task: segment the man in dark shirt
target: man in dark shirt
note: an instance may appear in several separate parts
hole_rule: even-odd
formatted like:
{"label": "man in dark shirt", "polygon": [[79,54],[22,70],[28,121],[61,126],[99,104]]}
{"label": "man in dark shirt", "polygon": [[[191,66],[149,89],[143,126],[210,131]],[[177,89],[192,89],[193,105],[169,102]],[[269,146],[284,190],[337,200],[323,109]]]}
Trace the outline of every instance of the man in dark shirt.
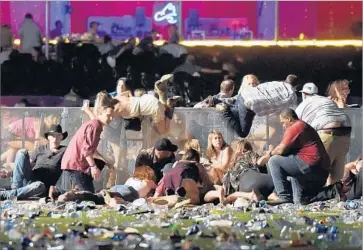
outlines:
{"label": "man in dark shirt", "polygon": [[179,148],[168,139],[164,137],[156,142],[155,146],[151,148],[141,151],[137,157],[135,166],[150,166],[154,171],[158,183],[162,177],[162,169],[169,163],[175,163],[175,156],[174,152]]}
{"label": "man in dark shirt", "polygon": [[16,196],[19,199],[25,199],[34,196],[39,196],[45,194],[47,189],[52,185],[55,185],[61,174],[61,161],[66,148],[66,146],[60,145],[61,141],[65,139],[68,135],[67,131],[63,133],[61,125],[52,125],[49,131],[43,135],[49,140],[47,145],[40,146],[34,150],[30,156],[27,150],[22,149],[17,152],[13,173],[11,186],[11,190],[0,192],[0,198],[1,200]]}

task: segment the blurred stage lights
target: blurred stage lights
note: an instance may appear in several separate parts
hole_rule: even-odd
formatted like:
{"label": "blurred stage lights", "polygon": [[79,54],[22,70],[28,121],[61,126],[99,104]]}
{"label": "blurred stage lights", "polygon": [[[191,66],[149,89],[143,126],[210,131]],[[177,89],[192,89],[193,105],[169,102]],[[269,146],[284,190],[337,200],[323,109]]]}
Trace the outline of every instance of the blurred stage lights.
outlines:
{"label": "blurred stage lights", "polygon": [[[362,47],[362,40],[282,40],[278,41],[268,40],[252,40],[248,41],[228,40],[186,40],[179,43],[186,47],[206,46],[207,47],[219,46],[226,47],[248,47],[257,46],[268,47],[273,46],[288,47],[292,46],[297,47],[306,47],[310,46],[321,47],[329,46],[340,47],[350,46],[357,47]],[[159,46],[163,45],[167,41],[161,40],[157,40],[159,41],[154,41],[154,45]],[[21,42],[19,38],[14,40],[14,45],[19,46]],[[49,44],[53,44],[54,45],[58,43],[58,40],[49,40]],[[64,42],[68,43],[70,42],[67,38]],[[45,39],[42,40],[45,42]]]}

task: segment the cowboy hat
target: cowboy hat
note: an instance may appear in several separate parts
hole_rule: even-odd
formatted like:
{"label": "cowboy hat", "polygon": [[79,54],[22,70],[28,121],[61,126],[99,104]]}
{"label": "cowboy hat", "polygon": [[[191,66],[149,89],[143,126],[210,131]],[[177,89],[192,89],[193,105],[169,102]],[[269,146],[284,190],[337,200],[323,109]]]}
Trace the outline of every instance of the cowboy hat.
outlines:
{"label": "cowboy hat", "polygon": [[50,128],[48,132],[44,133],[45,138],[48,138],[49,135],[56,134],[62,134],[63,137],[62,140],[66,139],[68,135],[68,132],[67,131],[63,132],[62,129],[61,125],[57,124],[53,124]]}

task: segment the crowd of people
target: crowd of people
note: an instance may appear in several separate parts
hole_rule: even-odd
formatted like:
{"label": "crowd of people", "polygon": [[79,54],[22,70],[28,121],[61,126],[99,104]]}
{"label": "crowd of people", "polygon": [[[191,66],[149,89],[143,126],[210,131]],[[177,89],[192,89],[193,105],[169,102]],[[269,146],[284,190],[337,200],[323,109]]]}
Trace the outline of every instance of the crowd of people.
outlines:
{"label": "crowd of people", "polygon": [[[29,154],[25,148],[17,151],[14,162],[9,170],[1,170],[2,177],[13,176],[10,189],[0,192],[1,200],[11,196],[16,196],[20,199],[45,196],[48,200],[57,199],[61,201],[92,200],[99,204],[115,205],[141,198],[157,199],[164,198],[172,207],[176,204],[198,204],[209,202],[228,204],[241,197],[253,201],[267,200],[271,204],[291,203],[304,204],[336,198],[340,200],[360,198],[362,194],[361,177],[362,179],[361,159],[345,164],[345,157],[349,149],[352,124],[344,109],[349,92],[349,82],[345,80],[334,81],[329,87],[328,97],[318,95],[318,87],[313,83],[305,83],[301,91],[302,102],[298,104],[297,86],[299,81],[297,76],[290,74],[285,80],[260,83],[257,77],[253,75],[244,76],[237,95],[233,96],[235,86],[233,81],[229,79],[223,80],[220,85],[220,93],[209,97],[196,104],[195,108],[213,107],[225,117],[228,125],[240,138],[228,145],[220,131],[214,130],[210,132],[206,149],[202,151],[198,137],[188,139],[182,151],[165,136],[170,128],[170,122],[175,106],[181,99],[172,95],[174,76],[170,74],[162,77],[155,84],[155,90],[152,94],[136,90],[136,95],[129,89],[124,78],[118,81],[115,93],[101,92],[97,94],[94,107],[84,106],[83,111],[90,116],[90,120],[84,123],[73,136],[68,145],[61,145],[61,141],[65,139],[68,135],[59,124],[53,123],[44,135],[47,143],[37,147]],[[111,174],[107,184],[108,189],[96,192],[93,181],[101,179],[101,170],[106,167],[111,171],[118,165],[96,151],[100,140],[111,140],[112,136],[105,136],[113,119],[123,119],[128,122],[126,126],[141,126],[141,119],[150,119],[156,137],[160,138],[152,148],[144,149],[138,154],[132,176],[123,184],[115,183],[115,176]],[[264,153],[254,149],[250,141],[246,138],[250,132],[252,121],[261,117],[277,114],[284,132],[279,144]],[[7,157],[14,156],[15,149],[11,148]],[[13,126],[8,127],[8,133],[14,133]],[[114,150],[115,155],[120,151]]]}
{"label": "crowd of people", "polygon": [[[15,49],[11,29],[4,24],[1,29],[1,53],[0,57],[2,86],[2,95],[48,95],[72,97],[77,96],[88,99],[104,89],[111,91],[114,86],[114,82],[121,77],[125,77],[131,90],[142,88],[147,91],[153,89],[154,82],[160,79],[162,75],[173,73],[175,77],[175,88],[185,100],[183,105],[191,106],[218,90],[219,83],[225,78],[233,80],[238,88],[243,76],[250,73],[258,75],[261,80],[280,79],[293,72],[306,82],[316,82],[320,89],[325,89],[328,83],[339,78],[349,79],[354,97],[361,95],[361,52],[353,47],[299,48],[267,47],[254,47],[253,49],[241,47],[185,47],[179,44],[179,37],[175,27],[171,25],[168,42],[162,46],[156,46],[152,43],[156,38],[157,32],[152,32],[138,43],[136,39],[131,37],[126,41],[116,45],[110,36],[98,37],[98,24],[94,22],[90,24],[89,31],[78,41],[67,43],[60,37],[56,45],[50,45],[50,58],[45,58],[43,42],[41,38],[39,27],[35,23],[31,14],[26,14],[25,20],[18,33],[22,41],[19,48]],[[80,106],[71,102],[65,105]],[[61,27],[60,23],[56,23],[56,27]]]}
{"label": "crowd of people", "polygon": [[[39,64],[41,51],[37,51],[36,56],[23,60],[26,56],[14,51],[2,65],[3,88],[13,88],[5,83],[32,75],[35,60],[37,67],[42,67],[47,63],[47,76],[52,75],[52,81],[45,77],[48,86],[38,85],[44,91],[55,90],[54,85],[72,89],[65,99],[69,101],[69,106],[80,106],[79,95],[97,93],[92,108],[86,102],[82,109],[91,119],[79,126],[67,146],[61,143],[68,135],[61,126],[58,117],[49,115],[40,119],[31,117],[10,120],[6,127],[6,149],[0,158],[5,168],[0,171],[0,178],[12,177],[9,189],[0,192],[0,199],[15,197],[22,199],[37,197],[60,201],[89,200],[112,206],[132,201],[138,198],[166,199],[171,207],[177,204],[200,204],[206,202],[232,203],[239,198],[255,201],[266,200],[272,204],[290,203],[303,204],[336,198],[340,200],[361,198],[362,159],[346,164],[345,158],[350,146],[350,138],[353,125],[344,110],[350,104],[349,97],[352,84],[347,80],[334,80],[328,87],[326,96],[319,95],[319,88],[312,82],[304,83],[300,94],[296,94],[305,79],[293,74],[284,75],[284,80],[262,81],[254,74],[240,75],[247,67],[242,57],[236,56],[235,61],[223,62],[215,54],[210,65],[198,66],[195,57],[179,44],[175,27],[171,27],[169,43],[158,49],[153,44],[153,35],[144,38],[138,46],[133,38],[117,46],[112,46],[110,37],[105,37],[103,47],[88,42],[79,47],[59,43],[59,63],[47,60]],[[215,112],[220,112],[229,127],[239,138],[228,145],[220,131],[214,130],[209,133],[207,147],[203,150],[198,135],[189,136],[184,148],[180,149],[166,137],[173,128],[174,107],[187,106],[198,108],[215,108]],[[123,123],[126,130],[140,131],[143,119],[150,120],[154,136],[158,139],[153,147],[143,150],[138,154],[133,173],[124,184],[116,183],[115,170],[120,164],[120,146],[112,139],[120,135]],[[248,138],[255,120],[276,114],[284,132],[277,145],[264,152],[254,148]],[[109,140],[114,155],[113,160],[97,151],[100,140]],[[101,179],[101,172],[106,167],[109,173],[106,190],[95,190],[94,181]],[[213,87],[206,91],[200,84],[201,76],[218,81],[220,89]],[[92,23],[89,38],[90,42],[98,41],[97,23]],[[31,15],[27,14],[24,26],[34,27]],[[28,74],[19,74],[19,64]],[[353,63],[348,70],[356,72]],[[27,143],[22,143],[12,138],[23,139]],[[22,37],[29,30],[21,29]],[[113,93],[115,78],[119,79]],[[237,70],[236,65],[242,65],[243,70]],[[36,46],[22,43],[32,49]],[[116,120],[116,126],[108,126]],[[1,49],[8,51],[8,47]]]}

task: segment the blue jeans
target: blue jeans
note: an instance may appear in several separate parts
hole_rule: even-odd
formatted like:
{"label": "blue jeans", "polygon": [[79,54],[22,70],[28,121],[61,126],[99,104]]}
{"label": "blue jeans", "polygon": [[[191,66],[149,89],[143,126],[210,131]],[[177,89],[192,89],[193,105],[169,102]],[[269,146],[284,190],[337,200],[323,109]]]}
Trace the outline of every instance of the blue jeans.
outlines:
{"label": "blue jeans", "polygon": [[118,192],[121,198],[125,200],[125,201],[132,202],[140,197],[137,191],[133,187],[125,185],[116,185],[112,187],[111,186],[110,191],[114,192]]}
{"label": "blue jeans", "polygon": [[77,171],[65,170],[63,170],[62,174],[58,181],[56,185],[56,193],[59,194],[63,194],[71,190],[72,190],[72,185],[74,185],[80,191],[87,191],[93,193],[95,192],[93,182],[93,180],[92,175]]}
{"label": "blue jeans", "polygon": [[46,191],[46,187],[45,187],[44,183],[43,183],[39,181],[35,181],[22,187],[10,190],[4,191],[0,191],[0,200],[5,200],[13,198],[11,197],[16,197],[21,200],[22,199],[27,199],[30,197],[36,196],[38,197],[44,195]]}
{"label": "blue jeans", "polygon": [[[283,156],[273,155],[268,162],[268,170],[272,177],[276,192],[280,199],[287,201],[293,201],[297,204],[301,203],[302,200],[319,192],[321,188],[325,185],[328,174],[320,165],[312,166],[308,165],[295,155]],[[289,183],[288,177],[290,177],[290,181]]]}
{"label": "blue jeans", "polygon": [[255,113],[251,110],[245,106],[244,100],[241,94],[239,94],[235,103],[235,105],[231,106],[223,113],[223,117],[227,120],[228,125],[236,132],[238,136],[243,138],[248,136],[249,133],[255,116]]}
{"label": "blue jeans", "polygon": [[28,151],[25,149],[19,149],[17,153],[15,159],[15,164],[13,172],[13,176],[11,186],[12,189],[15,189],[23,187],[28,184],[31,183],[33,176],[32,170],[29,157]]}

